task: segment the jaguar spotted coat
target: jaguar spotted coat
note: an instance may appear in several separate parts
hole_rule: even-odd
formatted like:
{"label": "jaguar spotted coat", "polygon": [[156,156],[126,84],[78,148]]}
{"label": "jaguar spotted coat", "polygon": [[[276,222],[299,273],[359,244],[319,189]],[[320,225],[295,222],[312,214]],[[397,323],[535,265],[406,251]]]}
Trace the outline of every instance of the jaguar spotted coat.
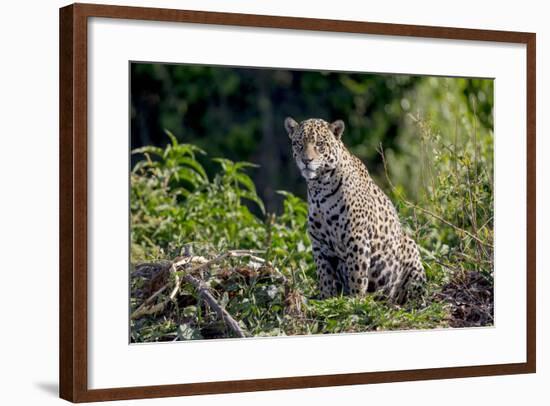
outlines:
{"label": "jaguar spotted coat", "polygon": [[347,150],[341,139],[345,126],[341,120],[330,123],[320,119],[309,119],[299,123],[289,117],[283,122],[292,142],[292,150],[296,163],[307,183],[309,216],[308,228],[317,269],[321,298],[328,298],[339,294],[363,296],[369,292],[379,291],[395,303],[401,303],[421,291],[426,278],[416,243],[404,233],[395,209],[388,197],[373,181],[365,165]]}

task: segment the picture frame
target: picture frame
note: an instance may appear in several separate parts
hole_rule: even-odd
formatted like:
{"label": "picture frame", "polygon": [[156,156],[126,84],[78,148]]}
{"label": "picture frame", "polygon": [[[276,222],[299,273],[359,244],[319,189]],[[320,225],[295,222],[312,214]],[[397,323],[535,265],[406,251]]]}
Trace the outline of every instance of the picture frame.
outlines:
{"label": "picture frame", "polygon": [[[536,154],[535,136],[536,120],[536,35],[532,33],[347,21],[148,8],[84,4],[73,4],[60,9],[60,190],[59,203],[60,225],[60,314],[60,359],[60,397],[73,402],[83,402],[286,389],[453,378],[532,373],[536,372]],[[359,372],[351,372],[227,380],[206,380],[193,382],[93,388],[89,386],[90,346],[94,332],[89,326],[88,321],[94,303],[90,303],[89,264],[92,260],[89,249],[90,194],[89,183],[94,166],[92,161],[100,158],[89,155],[89,96],[90,37],[89,24],[92,19],[107,19],[111,21],[146,21],[161,24],[196,24],[225,27],[323,32],[327,35],[341,33],[386,37],[446,40],[482,43],[520,44],[526,47],[525,72],[525,172],[521,177],[525,183],[525,268],[521,277],[525,279],[525,342],[523,362]]]}

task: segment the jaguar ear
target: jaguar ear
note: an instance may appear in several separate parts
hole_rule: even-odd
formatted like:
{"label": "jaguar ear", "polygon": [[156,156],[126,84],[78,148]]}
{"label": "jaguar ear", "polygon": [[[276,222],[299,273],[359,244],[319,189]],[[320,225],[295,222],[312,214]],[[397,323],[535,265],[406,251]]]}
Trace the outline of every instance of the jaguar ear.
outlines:
{"label": "jaguar ear", "polygon": [[345,123],[341,120],[337,120],[330,124],[329,127],[330,130],[338,140],[341,138],[345,128]]}
{"label": "jaguar ear", "polygon": [[291,138],[294,132],[299,125],[292,117],[287,117],[284,121],[284,125],[289,137]]}

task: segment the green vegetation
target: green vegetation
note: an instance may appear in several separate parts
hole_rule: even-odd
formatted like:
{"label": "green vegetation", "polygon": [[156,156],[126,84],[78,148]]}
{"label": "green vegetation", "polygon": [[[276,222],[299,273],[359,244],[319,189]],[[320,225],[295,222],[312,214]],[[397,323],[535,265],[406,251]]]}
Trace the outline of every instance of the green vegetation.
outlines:
{"label": "green vegetation", "polygon": [[[268,336],[491,325],[493,321],[493,180],[492,81],[442,78],[415,78],[402,76],[318,74],[306,72],[300,86],[327,92],[337,83],[340,89],[328,104],[346,113],[329,118],[344,118],[348,127],[343,141],[366,162],[372,175],[393,201],[407,230],[419,245],[428,277],[428,292],[424,299],[398,307],[373,294],[365,298],[341,297],[319,301],[310,242],[306,232],[307,206],[303,198],[305,184],[294,184],[294,177],[289,178],[288,186],[267,194],[265,180],[259,188],[256,174],[271,163],[255,158],[254,150],[263,146],[263,141],[247,143],[249,150],[237,154],[227,143],[241,143],[244,139],[229,134],[223,142],[224,127],[218,128],[211,144],[180,132],[175,135],[168,132],[155,144],[133,149],[133,168],[131,172],[131,311],[146,307],[147,311],[131,320],[131,342],[142,342],[231,337],[236,335],[184,276],[190,274],[200,280],[216,300],[238,323],[247,336]],[[196,76],[193,80],[216,77],[216,92],[226,91],[228,98],[237,91],[212,70],[195,68],[183,73]],[[385,101],[383,109],[374,108],[370,117],[360,115],[375,94]],[[174,270],[169,270],[170,263],[181,256],[198,261]],[[374,123],[378,129],[371,138],[360,130]],[[185,99],[189,109],[195,111],[196,103]],[[165,120],[169,128],[179,128],[178,123]],[[181,92],[191,92],[193,87],[181,85]],[[280,121],[280,139],[287,143]],[[201,261],[216,259],[202,268]],[[163,109],[163,114],[171,118],[170,109]],[[197,91],[197,100],[207,96]],[[238,255],[227,255],[239,249]],[[197,142],[181,143],[183,139]]]}
{"label": "green vegetation", "polygon": [[[458,171],[457,176],[440,174],[432,180],[438,193],[430,194],[421,207],[404,199],[401,189],[392,185],[393,197],[421,247],[430,284],[428,302],[410,304],[404,308],[393,306],[374,296],[362,299],[343,297],[317,301],[315,268],[306,231],[307,205],[303,200],[287,192],[279,192],[285,197],[282,215],[268,215],[262,218],[251,213],[244,200],[253,201],[263,212],[263,205],[246,170],[254,165],[245,162],[235,163],[225,159],[215,159],[221,168],[211,181],[195,156],[205,152],[191,145],[180,144],[169,134],[173,143],[165,148],[145,147],[134,151],[145,156],[131,173],[132,264],[177,257],[184,251],[209,258],[231,249],[259,250],[267,262],[259,266],[248,257],[232,258],[211,268],[202,277],[227,311],[241,323],[243,329],[253,336],[353,332],[376,330],[443,327],[449,324],[451,305],[437,296],[452,277],[464,278],[468,270],[478,270],[492,279],[491,250],[492,227],[482,206],[477,213],[456,203],[463,197],[460,193],[472,194],[477,204],[488,192],[483,183],[476,182],[471,188],[461,185],[463,177],[475,170],[468,166],[469,154],[465,152],[457,167],[450,165],[449,172]],[[169,304],[169,310],[132,321],[132,340],[138,342],[145,341],[223,337],[230,334],[212,309],[202,303],[192,287],[184,285],[175,300]],[[133,277],[132,293],[143,291],[147,278]],[[435,158],[441,167],[455,151],[446,149]],[[440,219],[442,209],[456,217],[456,224]],[[133,310],[146,298],[135,293],[132,298]],[[480,223],[475,235],[460,227]],[[421,123],[421,137],[430,137],[433,133]]]}

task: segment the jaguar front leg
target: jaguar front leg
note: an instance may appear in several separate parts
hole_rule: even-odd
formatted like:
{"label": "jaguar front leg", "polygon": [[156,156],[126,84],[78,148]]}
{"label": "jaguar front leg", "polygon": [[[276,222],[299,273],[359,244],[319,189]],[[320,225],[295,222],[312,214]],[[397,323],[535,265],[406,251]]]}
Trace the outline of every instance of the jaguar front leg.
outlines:
{"label": "jaguar front leg", "polygon": [[346,271],[348,280],[349,292],[352,295],[362,297],[367,294],[369,282],[368,277],[368,271],[370,267],[371,259],[371,253],[370,246],[367,242],[363,243],[353,242],[348,245],[346,260]]}
{"label": "jaguar front leg", "polygon": [[323,252],[320,244],[313,239],[312,245],[314,258],[317,267],[318,283],[321,298],[325,299],[336,296],[343,291],[343,287],[338,275],[339,259],[336,257]]}

